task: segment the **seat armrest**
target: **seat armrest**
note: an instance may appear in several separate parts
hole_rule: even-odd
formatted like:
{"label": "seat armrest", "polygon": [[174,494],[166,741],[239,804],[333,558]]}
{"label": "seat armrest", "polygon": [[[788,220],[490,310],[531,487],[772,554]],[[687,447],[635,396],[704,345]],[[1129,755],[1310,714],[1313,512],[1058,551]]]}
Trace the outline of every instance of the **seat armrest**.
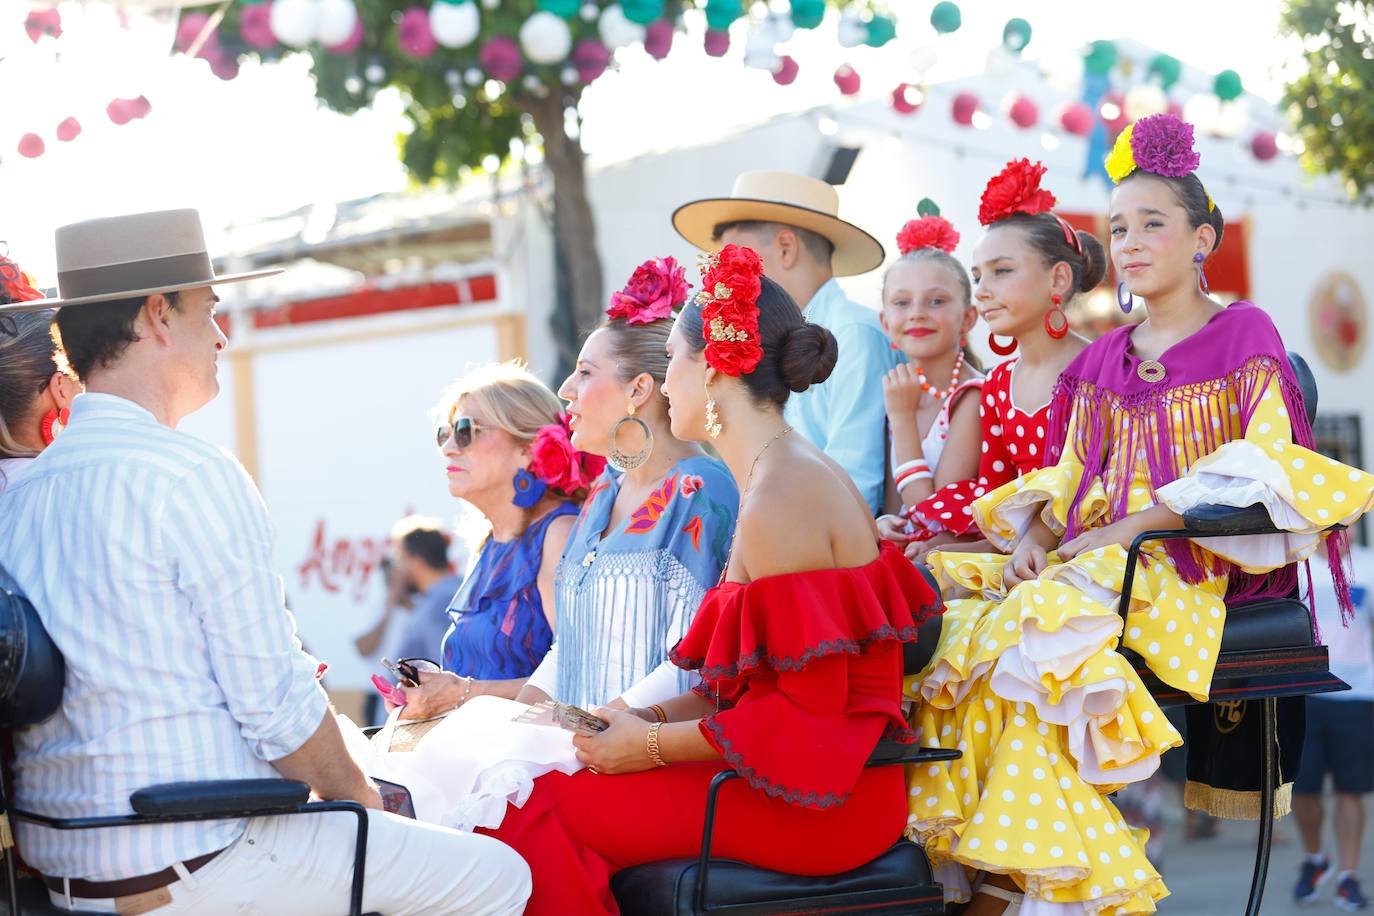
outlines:
{"label": "seat armrest", "polygon": [[1238,507],[1210,504],[1199,505],[1183,513],[1184,526],[1188,531],[1203,534],[1228,535],[1246,535],[1277,533],[1265,505],[1258,503],[1245,507]]}
{"label": "seat armrest", "polygon": [[154,785],[135,791],[130,797],[130,804],[138,815],[148,817],[176,817],[214,815],[229,817],[272,814],[296,809],[308,800],[311,788],[306,783],[292,780],[264,778],[256,779],[195,781]]}
{"label": "seat armrest", "polygon": [[904,743],[888,738],[882,738],[864,765],[868,767],[874,767],[922,762],[932,762],[953,760],[963,756],[956,750],[923,747],[915,743]]}

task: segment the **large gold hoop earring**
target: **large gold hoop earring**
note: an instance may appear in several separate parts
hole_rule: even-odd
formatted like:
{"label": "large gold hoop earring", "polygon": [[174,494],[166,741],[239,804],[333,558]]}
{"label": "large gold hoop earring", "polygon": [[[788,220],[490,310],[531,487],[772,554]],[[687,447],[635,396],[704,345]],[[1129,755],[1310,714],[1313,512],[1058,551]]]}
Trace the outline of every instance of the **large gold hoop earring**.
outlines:
{"label": "large gold hoop earring", "polygon": [[[628,410],[628,415],[620,419],[612,428],[607,458],[612,467],[623,473],[636,469],[646,463],[653,451],[653,436],[650,426],[635,415],[635,406],[631,403]],[[632,454],[623,452],[616,444],[620,430],[627,423],[634,423],[639,426],[645,438],[645,444],[641,450]]]}
{"label": "large gold hoop earring", "polygon": [[716,403],[709,393],[709,385],[703,385],[706,393],[705,416],[705,429],[709,437],[713,440],[717,439],[723,430]]}

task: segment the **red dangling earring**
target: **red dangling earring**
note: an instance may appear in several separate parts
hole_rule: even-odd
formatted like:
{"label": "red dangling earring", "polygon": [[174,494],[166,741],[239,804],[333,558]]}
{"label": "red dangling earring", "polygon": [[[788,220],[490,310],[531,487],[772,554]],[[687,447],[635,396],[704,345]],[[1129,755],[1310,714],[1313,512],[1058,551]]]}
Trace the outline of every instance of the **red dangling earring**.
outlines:
{"label": "red dangling earring", "polygon": [[58,410],[54,409],[46,414],[41,422],[40,434],[45,446],[52,445],[56,437],[68,424],[70,413],[69,409]]}
{"label": "red dangling earring", "polygon": [[988,340],[989,348],[995,353],[1001,356],[1008,356],[1015,352],[1018,344],[1016,339],[1012,338],[1011,343],[1004,345],[997,342],[995,333],[990,333]]}
{"label": "red dangling earring", "polygon": [[1044,315],[1044,327],[1047,334],[1054,339],[1063,339],[1069,331],[1069,323],[1066,315],[1061,306],[1062,299],[1060,294],[1054,293],[1051,298],[1053,308]]}

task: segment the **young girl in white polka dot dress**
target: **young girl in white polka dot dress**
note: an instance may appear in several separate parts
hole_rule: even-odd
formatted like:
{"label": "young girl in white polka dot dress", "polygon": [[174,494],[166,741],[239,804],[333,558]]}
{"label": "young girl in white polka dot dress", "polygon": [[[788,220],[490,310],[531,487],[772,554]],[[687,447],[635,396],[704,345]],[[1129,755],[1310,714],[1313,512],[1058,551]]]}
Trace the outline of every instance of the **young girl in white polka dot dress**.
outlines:
{"label": "young girl in white polka dot dress", "polygon": [[[1149,301],[1149,320],[1105,335],[1069,366],[1056,389],[1048,442],[1053,464],[993,491],[975,504],[974,516],[989,539],[1013,553],[1000,576],[943,568],[942,583],[950,592],[1004,597],[955,651],[969,654],[960,666],[987,676],[940,687],[961,700],[951,708],[922,707],[922,743],[964,749],[962,760],[908,781],[915,796],[937,799],[913,827],[940,859],[986,874],[969,913],[990,916],[1010,908],[1033,914],[1149,913],[1168,891],[1143,854],[1143,836],[1127,827],[1106,796],[1120,786],[1148,777],[1178,737],[1117,646],[1137,651],[1161,681],[1203,701],[1207,696],[1230,597],[1287,593],[1293,583],[1292,564],[1310,555],[1330,525],[1351,523],[1374,504],[1374,477],[1312,452],[1311,434],[1282,342],[1266,314],[1244,301],[1223,309],[1208,296],[1201,266],[1221,240],[1223,219],[1196,176],[1191,128],[1166,114],[1127,128],[1107,164],[1118,185],[1111,206],[1112,259],[1123,281],[1122,307],[1137,295]],[[1266,506],[1280,535],[1148,545],[1134,584],[1125,627],[1117,608],[1128,543],[1142,530],[1181,527],[1180,513],[1202,503]]]}

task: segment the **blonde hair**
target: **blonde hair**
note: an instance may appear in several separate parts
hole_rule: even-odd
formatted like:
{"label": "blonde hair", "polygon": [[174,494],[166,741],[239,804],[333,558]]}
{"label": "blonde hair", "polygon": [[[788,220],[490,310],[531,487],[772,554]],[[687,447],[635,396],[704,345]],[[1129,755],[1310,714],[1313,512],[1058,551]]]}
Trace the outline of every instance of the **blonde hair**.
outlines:
{"label": "blonde hair", "polygon": [[532,442],[541,427],[557,423],[562,407],[560,400],[545,384],[529,372],[523,360],[513,360],[506,362],[488,364],[471,369],[444,390],[434,416],[441,422],[448,422],[460,403],[467,401],[476,408],[487,425],[500,429],[521,442]]}

